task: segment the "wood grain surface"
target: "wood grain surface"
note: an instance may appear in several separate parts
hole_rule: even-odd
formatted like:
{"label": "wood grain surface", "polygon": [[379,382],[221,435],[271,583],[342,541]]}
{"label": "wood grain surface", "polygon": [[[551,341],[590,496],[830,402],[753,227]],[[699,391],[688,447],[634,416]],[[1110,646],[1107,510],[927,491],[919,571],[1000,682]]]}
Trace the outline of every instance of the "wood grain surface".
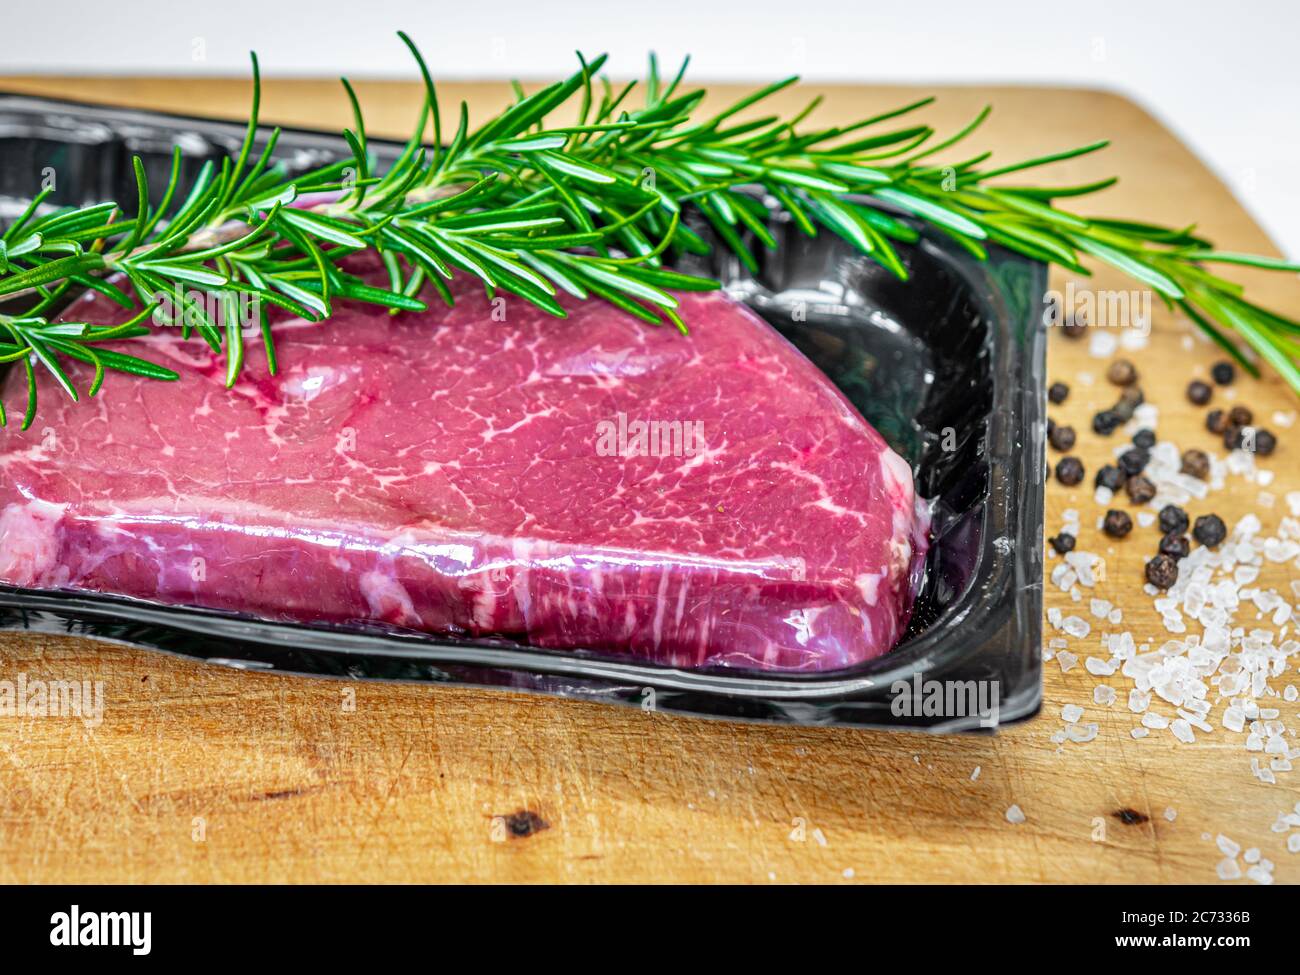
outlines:
{"label": "wood grain surface", "polygon": [[[1220,731],[1183,746],[1164,731],[1134,741],[1125,680],[1046,665],[1045,706],[1040,718],[986,738],[758,726],[684,719],[562,700],[429,686],[354,684],[243,673],[75,639],[0,634],[0,678],[104,680],[106,717],[92,730],[76,719],[0,717],[0,881],[298,881],[1213,882],[1218,854],[1210,837],[1222,833],[1274,860],[1277,881],[1300,881],[1300,861],[1268,827],[1300,798],[1299,773],[1285,773],[1273,787],[1255,781],[1240,736]],[[952,128],[991,100],[997,111],[979,139],[1004,160],[1109,136],[1115,144],[1105,155],[1060,165],[1051,175],[1065,184],[1121,172],[1122,183],[1082,209],[1179,224],[1194,220],[1225,249],[1276,251],[1220,182],[1169,132],[1134,103],[1113,94],[1083,90],[942,88],[929,118]],[[1087,490],[1048,487],[1048,530],[1055,533],[1068,506],[1083,514],[1082,547],[1105,555],[1109,572],[1096,594],[1117,603],[1138,640],[1165,638],[1139,575],[1155,529],[1107,546],[1093,530],[1092,473],[1114,445],[1088,431],[1088,416],[1114,398],[1085,342],[1067,342],[1057,332],[1051,340],[1051,376],[1071,383],[1075,393],[1052,415],[1079,428]],[[235,80],[0,78],[0,88],[198,114],[243,117],[249,85]],[[1161,406],[1160,433],[1185,445],[1215,446],[1181,390],[1217,356],[1159,307],[1149,348],[1134,355],[1148,398]],[[334,83],[271,80],[265,89],[264,118],[315,128],[348,124],[347,101]],[[1259,507],[1260,487],[1235,480],[1207,503],[1230,523],[1251,509],[1272,529],[1300,482],[1299,425],[1265,464],[1277,472],[1274,509]],[[412,84],[362,82],[357,86],[374,134],[406,135],[418,96]],[[821,118],[841,121],[912,99],[914,88],[826,87]],[[1298,405],[1279,382],[1241,380],[1233,391],[1263,419]],[[1050,740],[1066,703],[1080,704],[1101,728],[1096,741],[1059,747]],[[1260,300],[1300,313],[1295,277],[1242,273]],[[445,98],[467,98],[477,116],[507,101],[502,85],[446,85]],[[1098,683],[1114,685],[1121,700],[1109,709],[1092,705]],[[1293,568],[1269,565],[1268,582],[1285,593]],[[1069,597],[1048,585],[1047,605],[1078,612]],[[777,99],[788,110],[808,97],[806,89]],[[1004,815],[1014,802],[1027,818],[1015,826]],[[1097,286],[1130,287],[1117,276],[1101,275]],[[1293,727],[1300,704],[1282,705]]]}

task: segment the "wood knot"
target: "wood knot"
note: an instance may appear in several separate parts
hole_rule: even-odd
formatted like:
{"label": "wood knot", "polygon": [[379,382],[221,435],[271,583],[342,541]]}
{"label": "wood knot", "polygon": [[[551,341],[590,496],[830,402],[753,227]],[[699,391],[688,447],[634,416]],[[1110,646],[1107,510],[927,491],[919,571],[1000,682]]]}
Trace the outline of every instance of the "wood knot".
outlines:
{"label": "wood knot", "polygon": [[1116,811],[1111,814],[1113,817],[1126,825],[1138,825],[1149,821],[1149,816],[1130,808],[1124,808]]}
{"label": "wood knot", "polygon": [[510,836],[516,838],[525,838],[536,833],[549,828],[549,824],[538,814],[529,810],[521,810],[503,817],[505,824]]}

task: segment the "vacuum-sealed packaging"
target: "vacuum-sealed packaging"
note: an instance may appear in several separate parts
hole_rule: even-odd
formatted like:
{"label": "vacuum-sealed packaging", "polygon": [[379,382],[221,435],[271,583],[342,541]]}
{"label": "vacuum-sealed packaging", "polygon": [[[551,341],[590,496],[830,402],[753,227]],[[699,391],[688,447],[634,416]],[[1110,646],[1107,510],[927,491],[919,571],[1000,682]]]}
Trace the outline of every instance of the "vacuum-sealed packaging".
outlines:
{"label": "vacuum-sealed packaging", "polygon": [[[976,682],[995,688],[997,722],[1033,714],[1040,696],[1042,385],[1041,267],[997,250],[982,264],[935,237],[902,249],[911,281],[902,283],[831,235],[810,239],[778,221],[758,275],[719,251],[698,268],[724,281],[725,291],[679,295],[689,335],[643,324],[602,302],[567,300],[564,320],[458,277],[451,308],[431,294],[429,311],[400,313],[341,301],[327,323],[272,316],[278,367],[272,376],[252,328],[241,378],[227,390],[223,362],[200,341],[161,327],[132,348],[182,375],[172,384],[113,374],[96,396],[75,404],[53,387],[41,389],[38,422],[0,432],[0,628],[80,633],[239,666],[307,673],[497,685],[699,714],[784,721],[955,729],[991,726],[986,714],[929,715],[898,705],[922,681]],[[117,161],[128,151],[157,164],[182,140],[189,159],[226,155],[241,136],[236,125],[0,97],[0,116],[39,149],[78,134],[60,179],[69,202],[129,197]],[[289,131],[277,151],[307,166],[347,152],[336,137]],[[75,299],[64,317],[108,324],[123,312],[92,294]],[[12,368],[0,383],[9,414],[20,413],[27,378]],[[357,256],[348,270],[378,282],[380,267]]]}
{"label": "vacuum-sealed packaging", "polygon": [[[246,369],[227,391],[224,360],[198,337],[161,327],[134,351],[181,374],[178,382],[115,375],[90,403],[73,403],[43,374],[39,427],[0,430],[0,582],[29,588],[86,590],[304,623],[379,624],[448,636],[505,637],[556,650],[592,649],[679,667],[722,665],[767,670],[825,671],[853,666],[889,651],[904,631],[923,567],[928,519],[908,466],[818,369],[754,313],[718,292],[680,296],[690,335],[648,326],[605,302],[566,300],[569,318],[556,318],[517,298],[489,299],[478,281],[463,274],[452,281],[454,303],[394,317],[384,307],[342,303],[324,324],[283,317],[272,326],[280,369],[274,376],[250,335]],[[79,320],[110,326],[131,315],[96,293],[68,311]],[[14,371],[0,393],[14,414],[27,393],[25,375]],[[382,285],[378,259],[352,261],[349,270]]]}

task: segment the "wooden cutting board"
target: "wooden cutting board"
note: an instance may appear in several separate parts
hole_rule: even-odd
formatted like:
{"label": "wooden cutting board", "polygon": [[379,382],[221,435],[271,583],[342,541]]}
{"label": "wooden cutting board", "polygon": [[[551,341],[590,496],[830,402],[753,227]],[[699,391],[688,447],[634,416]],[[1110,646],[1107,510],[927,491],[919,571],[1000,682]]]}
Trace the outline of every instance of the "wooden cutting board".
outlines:
{"label": "wooden cutting board", "polygon": [[[1277,786],[1255,781],[1240,736],[1220,731],[1183,746],[1164,731],[1134,741],[1125,682],[1047,663],[1044,714],[995,736],[966,738],[718,723],[517,694],[422,686],[356,684],[241,673],[76,639],[0,634],[0,678],[105,680],[106,719],[92,731],[75,719],[0,718],[0,880],[53,882],[516,881],[1052,881],[1213,882],[1219,832],[1275,861],[1277,881],[1300,881],[1300,861],[1268,827],[1300,798],[1300,773],[1281,774]],[[1111,151],[1059,166],[1051,175],[1066,184],[1121,172],[1123,181],[1085,209],[1179,225],[1194,221],[1226,250],[1276,251],[1219,180],[1142,108],[1115,94],[1081,90],[941,88],[928,117],[950,131],[991,100],[997,110],[978,140],[1005,161],[1109,136]],[[0,88],[197,114],[243,117],[249,86],[241,80],[0,78]],[[1159,308],[1149,349],[1136,355],[1147,397],[1162,406],[1161,434],[1188,445],[1213,446],[1181,390],[1217,357]],[[1051,413],[1080,430],[1079,452],[1092,473],[1114,444],[1088,433],[1088,416],[1114,396],[1102,377],[1107,363],[1056,333],[1051,340],[1051,373],[1075,388],[1069,402]],[[1123,608],[1126,628],[1159,644],[1165,634],[1140,584],[1142,556],[1154,541],[1154,528],[1108,547],[1086,526],[1081,546],[1105,555],[1110,572],[1096,593]],[[307,127],[348,125],[347,102],[334,82],[272,81],[265,87],[264,118]],[[1251,509],[1272,529],[1300,482],[1300,427],[1278,431],[1274,509],[1258,508],[1260,488],[1234,480],[1211,504],[1229,524]],[[419,89],[403,82],[358,84],[373,134],[407,135]],[[925,94],[909,88],[831,87],[819,115],[829,122],[859,117]],[[1279,382],[1243,380],[1233,390],[1263,420],[1298,404]],[[1080,704],[1101,728],[1096,741],[1059,747],[1050,740],[1066,703]],[[1291,276],[1242,273],[1259,300],[1300,314],[1300,290]],[[1097,515],[1090,489],[1069,491],[1054,483],[1048,487],[1048,531],[1058,530],[1063,509],[1077,507],[1089,527]],[[506,102],[505,85],[443,85],[444,98],[466,98],[477,115]],[[1114,685],[1121,701],[1108,709],[1091,704],[1097,683]],[[1070,614],[1080,608],[1049,584],[1046,602]],[[808,89],[773,100],[789,111],[811,94]],[[1270,584],[1286,592],[1287,569],[1271,566]],[[1028,818],[1015,826],[1004,815],[1014,802]],[[1129,287],[1120,277],[1102,275],[1098,286]],[[1282,705],[1292,726],[1300,704]]]}

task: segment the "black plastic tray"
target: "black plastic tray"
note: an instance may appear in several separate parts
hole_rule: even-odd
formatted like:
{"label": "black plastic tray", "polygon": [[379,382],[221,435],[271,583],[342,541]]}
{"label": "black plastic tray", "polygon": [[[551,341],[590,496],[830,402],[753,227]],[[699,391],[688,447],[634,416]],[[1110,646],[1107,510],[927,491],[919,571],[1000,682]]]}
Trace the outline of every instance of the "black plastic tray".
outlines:
{"label": "black plastic tray", "polygon": [[[149,648],[241,668],[353,679],[421,680],[526,690],[703,716],[825,725],[971,730],[1032,716],[1041,702],[1041,655],[1045,333],[1040,320],[1046,268],[994,247],[988,262],[978,262],[934,234],[902,252],[913,279],[904,284],[827,232],[812,240],[781,223],[774,228],[780,244],[755,277],[725,254],[707,267],[738,297],[775,325],[821,368],[913,466],[919,493],[934,502],[933,535],[924,584],[907,637],[891,654],[850,670],[804,676],[716,670],[678,670],[589,653],[545,651],[516,643],[295,625],[93,594],[0,588],[0,629],[73,634]],[[190,178],[204,161],[237,151],[243,125],[0,94],[0,223],[20,211],[50,171],[56,175],[55,205],[135,200],[130,156],[143,156],[154,187],[164,186],[173,145],[182,145]],[[278,153],[292,171],[346,155],[346,143],[332,135],[290,129],[279,138]],[[949,692],[996,692],[997,712],[926,714],[912,694],[946,687],[917,682],[944,681]]]}

